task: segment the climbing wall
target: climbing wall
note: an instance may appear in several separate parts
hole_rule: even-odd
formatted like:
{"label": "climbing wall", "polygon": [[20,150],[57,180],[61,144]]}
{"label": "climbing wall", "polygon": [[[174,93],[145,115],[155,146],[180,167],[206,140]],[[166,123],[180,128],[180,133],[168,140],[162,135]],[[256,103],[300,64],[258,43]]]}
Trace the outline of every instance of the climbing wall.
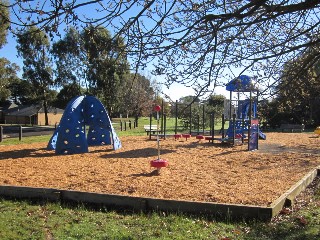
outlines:
{"label": "climbing wall", "polygon": [[[57,154],[71,154],[88,152],[88,146],[107,145],[113,145],[114,150],[121,148],[121,142],[116,133],[112,125],[109,117],[103,105],[99,100],[92,96],[81,96],[73,99],[69,102],[62,117],[59,125],[48,144],[48,149],[55,150]],[[86,130],[88,130],[88,133],[86,137]]]}

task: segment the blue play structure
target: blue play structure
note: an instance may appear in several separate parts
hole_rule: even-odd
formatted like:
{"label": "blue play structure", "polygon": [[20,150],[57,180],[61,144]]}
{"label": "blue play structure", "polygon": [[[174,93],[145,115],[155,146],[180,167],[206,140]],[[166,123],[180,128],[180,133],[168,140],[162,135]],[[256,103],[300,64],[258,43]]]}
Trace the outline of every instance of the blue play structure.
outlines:
{"label": "blue play structure", "polygon": [[[249,113],[250,101],[251,100],[248,99],[244,100],[239,100],[238,103],[237,114],[235,115],[239,117],[234,121],[230,121],[229,123],[229,127],[226,132],[226,136],[230,138],[233,136],[233,131],[235,128],[235,134],[241,136],[245,138],[247,137],[246,134],[248,131],[249,121]],[[255,102],[253,103],[252,104],[252,118],[257,118],[257,103]],[[258,134],[259,132],[259,138],[264,140],[266,139],[266,135],[259,129]],[[234,128],[234,124],[235,122],[235,126]]]}
{"label": "blue play structure", "polygon": [[[121,148],[121,142],[116,133],[112,125],[107,112],[102,103],[96,98],[92,96],[79,96],[72,99],[68,104],[61,119],[60,123],[50,140],[47,147],[50,150],[55,150],[56,154],[67,154],[84,153],[88,152],[88,146],[111,145],[112,143],[114,151]],[[87,137],[86,134],[86,127],[89,126]]]}
{"label": "blue play structure", "polygon": [[[258,149],[258,139],[266,139],[266,135],[259,130],[259,122],[257,114],[258,92],[259,92],[258,88],[251,77],[244,75],[242,75],[229,82],[226,86],[226,90],[230,91],[230,100],[229,111],[227,115],[229,116],[229,127],[226,132],[226,139],[233,139],[233,142],[235,142],[235,138],[239,139],[241,138],[243,143],[244,138],[248,137],[248,150],[253,150]],[[240,100],[240,93],[249,93],[249,99]],[[233,91],[237,93],[237,98],[238,99],[234,100],[232,95]],[[253,94],[257,94],[254,97]]]}

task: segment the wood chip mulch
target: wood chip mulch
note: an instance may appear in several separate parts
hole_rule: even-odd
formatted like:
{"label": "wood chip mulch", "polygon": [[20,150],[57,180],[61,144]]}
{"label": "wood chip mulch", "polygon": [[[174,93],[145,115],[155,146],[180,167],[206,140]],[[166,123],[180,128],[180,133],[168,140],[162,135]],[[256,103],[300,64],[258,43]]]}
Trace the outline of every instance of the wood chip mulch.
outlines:
{"label": "wood chip mulch", "polygon": [[169,167],[161,169],[159,176],[150,165],[150,161],[158,158],[157,143],[155,139],[149,140],[147,136],[121,138],[123,147],[119,150],[113,151],[111,146],[90,147],[90,153],[69,155],[57,155],[52,151],[46,150],[46,143],[26,144],[8,146],[0,145],[0,185],[9,185],[51,188],[124,195],[169,199],[253,205],[268,206],[310,171],[320,166],[320,139],[311,134],[303,133],[267,133],[267,140],[259,140],[259,151],[247,152],[247,145],[231,147],[217,142],[213,144],[203,140],[199,141],[193,137],[187,140],[183,139],[177,140],[170,138],[160,141],[160,149],[161,159],[166,159],[169,163]]}

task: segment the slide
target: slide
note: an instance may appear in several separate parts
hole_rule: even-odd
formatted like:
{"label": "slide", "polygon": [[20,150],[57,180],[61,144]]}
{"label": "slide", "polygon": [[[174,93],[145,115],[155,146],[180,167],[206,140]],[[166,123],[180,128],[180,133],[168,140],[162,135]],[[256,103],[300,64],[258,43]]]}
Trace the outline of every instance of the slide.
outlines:
{"label": "slide", "polygon": [[259,131],[259,138],[265,140],[266,140],[266,136],[260,129]]}

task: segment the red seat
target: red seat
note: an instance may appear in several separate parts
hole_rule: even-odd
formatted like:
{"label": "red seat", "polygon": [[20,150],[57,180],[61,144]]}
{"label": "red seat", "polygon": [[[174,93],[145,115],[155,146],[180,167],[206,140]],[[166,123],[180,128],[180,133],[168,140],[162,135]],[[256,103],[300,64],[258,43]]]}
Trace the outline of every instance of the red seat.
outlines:
{"label": "red seat", "polygon": [[150,161],[150,162],[151,167],[159,168],[163,167],[167,167],[169,163],[168,162],[167,160],[163,159],[158,159]]}
{"label": "red seat", "polygon": [[196,138],[197,139],[199,140],[204,139],[204,136],[202,135],[197,135]]}
{"label": "red seat", "polygon": [[192,136],[189,134],[182,134],[182,137],[186,138],[186,140]]}
{"label": "red seat", "polygon": [[175,141],[177,139],[179,139],[183,136],[180,134],[174,134]]}

